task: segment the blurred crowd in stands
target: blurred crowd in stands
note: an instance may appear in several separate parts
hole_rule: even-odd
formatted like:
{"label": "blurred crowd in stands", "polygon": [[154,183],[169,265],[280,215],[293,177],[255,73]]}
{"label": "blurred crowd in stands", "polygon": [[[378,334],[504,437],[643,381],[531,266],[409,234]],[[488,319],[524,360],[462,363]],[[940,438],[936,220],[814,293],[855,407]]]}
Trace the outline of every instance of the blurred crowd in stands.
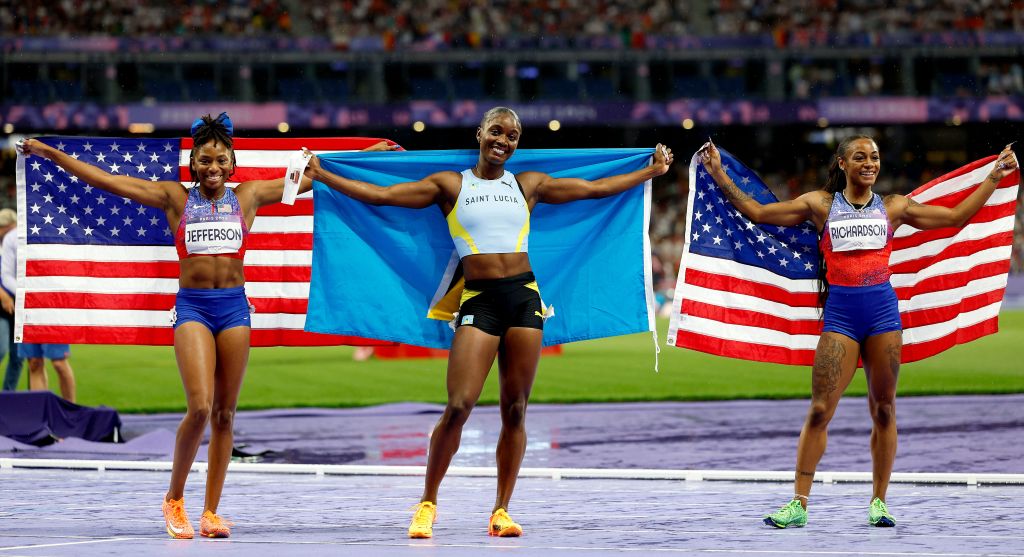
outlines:
{"label": "blurred crowd in stands", "polygon": [[703,3],[686,0],[385,0],[339,0],[316,2],[265,0],[192,1],[176,0],[5,0],[0,3],[0,16],[4,34],[63,36],[86,35],[128,36],[135,35],[182,35],[212,33],[243,36],[300,34],[333,36],[341,45],[357,37],[381,36],[390,47],[420,44],[424,46],[487,47],[494,37],[512,36],[525,38],[619,36],[624,47],[644,48],[646,35],[670,35],[725,36],[770,34],[779,46],[821,43],[821,36],[878,33],[973,31],[1024,31],[1024,3],[1019,0],[779,0],[709,0]]}
{"label": "blurred crowd in stands", "polygon": [[939,33],[951,31],[1024,31],[1024,4],[1018,0],[906,0],[897,2],[888,0],[718,0],[710,2],[715,32],[719,34],[747,34],[772,33],[778,45],[794,45],[823,44],[825,34],[850,35],[862,33]]}
{"label": "blurred crowd in stands", "polygon": [[[693,98],[797,100],[852,96],[945,96],[1024,95],[1024,70],[1017,52],[1024,44],[1024,0],[781,0],[492,0],[343,0],[301,3],[295,0],[230,0],[226,1],[134,0],[0,0],[0,37],[8,50],[19,51],[22,39],[101,40],[110,51],[200,49],[206,54],[222,51],[226,44],[203,42],[214,39],[246,45],[244,53],[288,47],[331,53],[337,50],[366,52],[474,50],[508,53],[508,57],[448,65],[437,57],[421,60],[390,60],[386,72],[352,63],[279,64],[266,60],[244,60],[241,75],[237,58],[190,69],[161,58],[131,65],[56,57],[42,68],[34,61],[12,66],[5,76],[3,94],[16,102],[98,101],[105,102],[218,100],[265,101],[274,96],[290,101],[367,102],[495,97],[516,100],[654,100]],[[661,54],[721,46],[754,50],[777,47],[784,57],[768,63],[759,57],[667,58]],[[1010,44],[1012,51],[962,49],[951,55],[918,54],[906,61],[903,46],[989,46]],[[578,63],[531,58],[527,53],[541,51],[582,51]],[[847,46],[861,49],[856,55],[832,54],[815,46]],[[641,51],[644,61],[615,58],[614,50]],[[105,75],[117,75],[120,87],[102,87]],[[510,93],[509,75],[519,82]],[[183,78],[184,74],[206,76],[201,80]]]}
{"label": "blurred crowd in stands", "polygon": [[285,3],[274,0],[231,0],[226,2],[169,0],[26,0],[20,1],[2,0],[0,4],[0,20],[5,36],[48,36],[63,37],[106,36],[160,36],[216,33],[239,36],[270,34],[287,34],[292,32],[291,18]]}

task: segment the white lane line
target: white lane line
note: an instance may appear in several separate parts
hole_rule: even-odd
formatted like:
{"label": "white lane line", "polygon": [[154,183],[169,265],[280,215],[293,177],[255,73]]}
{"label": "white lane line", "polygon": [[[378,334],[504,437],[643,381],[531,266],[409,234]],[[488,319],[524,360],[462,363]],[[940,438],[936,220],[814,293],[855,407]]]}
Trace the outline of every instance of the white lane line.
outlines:
{"label": "white lane line", "polygon": [[[290,539],[286,540],[233,540],[221,543],[256,545],[260,544],[279,545],[384,547],[400,547],[465,548],[481,550],[497,550],[503,552],[514,551],[551,550],[591,552],[638,552],[666,554],[671,553],[703,553],[716,554],[720,553],[762,555],[830,555],[834,556],[857,555],[888,557],[1023,557],[1024,554],[1010,553],[917,552],[845,550],[759,550],[736,548],[726,549],[654,547],[611,547],[544,545],[504,545],[435,543],[423,544],[415,542],[399,542],[387,543],[367,541],[307,541]],[[0,552],[18,550],[73,546],[78,545],[128,541],[156,541],[165,538],[159,537],[119,537],[50,544],[30,545],[0,548]]]}
{"label": "white lane line", "polygon": [[0,547],[0,552],[18,550],[58,547],[115,542],[119,542],[128,540],[149,539],[152,538],[135,538],[120,537],[114,538],[93,539],[80,541],[43,544],[35,544],[19,546],[5,547]]}

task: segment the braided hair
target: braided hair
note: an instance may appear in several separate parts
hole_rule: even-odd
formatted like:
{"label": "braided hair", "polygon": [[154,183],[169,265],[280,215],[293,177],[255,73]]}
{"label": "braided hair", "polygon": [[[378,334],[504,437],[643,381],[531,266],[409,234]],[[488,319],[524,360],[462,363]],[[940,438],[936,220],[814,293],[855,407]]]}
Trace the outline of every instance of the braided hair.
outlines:
{"label": "braided hair", "polygon": [[[825,183],[823,190],[834,195],[843,191],[846,186],[846,177],[845,172],[839,165],[839,159],[845,159],[852,143],[857,140],[866,139],[874,142],[873,138],[865,135],[857,134],[844,138],[838,145],[835,153],[829,166]],[[819,250],[818,281],[818,298],[820,314],[822,318],[825,302],[828,298],[829,286],[827,279],[827,269],[823,251]],[[823,229],[822,236],[827,232]]]}
{"label": "braided hair", "polygon": [[232,175],[237,167],[237,163],[233,146],[233,127],[226,113],[222,113],[215,118],[208,114],[196,119],[192,126],[191,132],[193,143],[190,155],[190,175],[193,183],[198,183],[198,177],[194,168],[194,161],[199,148],[209,143],[221,144],[227,147],[230,151],[232,167]]}

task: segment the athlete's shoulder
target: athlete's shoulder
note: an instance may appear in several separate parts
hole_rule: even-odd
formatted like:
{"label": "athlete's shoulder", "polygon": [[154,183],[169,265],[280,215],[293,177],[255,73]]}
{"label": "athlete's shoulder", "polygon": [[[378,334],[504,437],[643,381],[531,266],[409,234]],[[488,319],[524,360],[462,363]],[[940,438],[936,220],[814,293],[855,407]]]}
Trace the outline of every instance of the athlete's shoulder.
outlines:
{"label": "athlete's shoulder", "polygon": [[815,209],[823,208],[828,209],[830,208],[834,198],[834,194],[825,190],[819,189],[807,192],[798,197],[797,199],[802,200]]}
{"label": "athlete's shoulder", "polygon": [[515,178],[522,186],[527,187],[534,186],[546,179],[551,177],[548,174],[537,171],[524,171],[513,175]]}
{"label": "athlete's shoulder", "polygon": [[463,176],[463,172],[458,172],[450,170],[444,170],[432,174],[426,177],[424,180],[439,183],[444,183],[461,182]]}

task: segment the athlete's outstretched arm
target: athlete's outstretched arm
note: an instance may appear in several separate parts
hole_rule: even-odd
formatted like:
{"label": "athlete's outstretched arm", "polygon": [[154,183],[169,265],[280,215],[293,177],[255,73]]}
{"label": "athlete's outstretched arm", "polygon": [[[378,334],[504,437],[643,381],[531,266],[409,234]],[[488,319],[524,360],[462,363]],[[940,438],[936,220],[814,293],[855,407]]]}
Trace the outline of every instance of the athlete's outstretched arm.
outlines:
{"label": "athlete's outstretched arm", "polygon": [[[245,189],[251,189],[255,206],[260,207],[276,203],[282,200],[284,189],[284,177],[271,180],[254,180],[245,183]],[[299,195],[312,190],[313,184],[308,166],[307,170],[300,182],[298,190]],[[385,141],[381,141],[362,150],[363,151],[393,151],[398,149],[399,145],[392,145]]]}
{"label": "athlete's outstretched arm", "polygon": [[792,200],[765,204],[759,202],[738,188],[723,168],[720,153],[716,146],[709,142],[703,149],[704,165],[727,199],[745,216],[755,223],[788,226],[797,225],[813,217],[813,203],[821,203],[822,194],[818,191],[808,192]]}
{"label": "athlete's outstretched arm", "polygon": [[383,205],[413,208],[424,208],[434,204],[442,204],[446,198],[445,183],[459,175],[450,171],[436,173],[417,181],[401,183],[386,187],[343,177],[326,170],[321,167],[317,156],[310,153],[311,157],[306,170],[307,177],[320,182],[354,199],[373,205]]}
{"label": "athlete's outstretched arm", "polygon": [[921,204],[902,195],[891,196],[886,210],[898,217],[893,219],[895,224],[904,223],[919,229],[931,229],[945,227],[962,227],[987,201],[1002,179],[1018,168],[1018,162],[1011,146],[1007,145],[996,160],[994,168],[982,183],[969,195],[953,208]]}
{"label": "athlete's outstretched arm", "polygon": [[539,172],[525,172],[520,175],[524,188],[536,201],[554,204],[586,199],[602,198],[619,193],[655,177],[665,174],[673,161],[672,150],[659,143],[655,149],[653,162],[648,167],[628,173],[607,177],[592,181],[576,178],[555,178]]}
{"label": "athlete's outstretched arm", "polygon": [[113,194],[128,198],[148,206],[165,209],[170,205],[172,191],[182,189],[180,182],[154,182],[128,176],[111,174],[97,167],[76,159],[59,150],[49,146],[35,139],[26,139],[20,145],[21,153],[27,157],[33,155],[49,159],[68,172],[90,185]]}

